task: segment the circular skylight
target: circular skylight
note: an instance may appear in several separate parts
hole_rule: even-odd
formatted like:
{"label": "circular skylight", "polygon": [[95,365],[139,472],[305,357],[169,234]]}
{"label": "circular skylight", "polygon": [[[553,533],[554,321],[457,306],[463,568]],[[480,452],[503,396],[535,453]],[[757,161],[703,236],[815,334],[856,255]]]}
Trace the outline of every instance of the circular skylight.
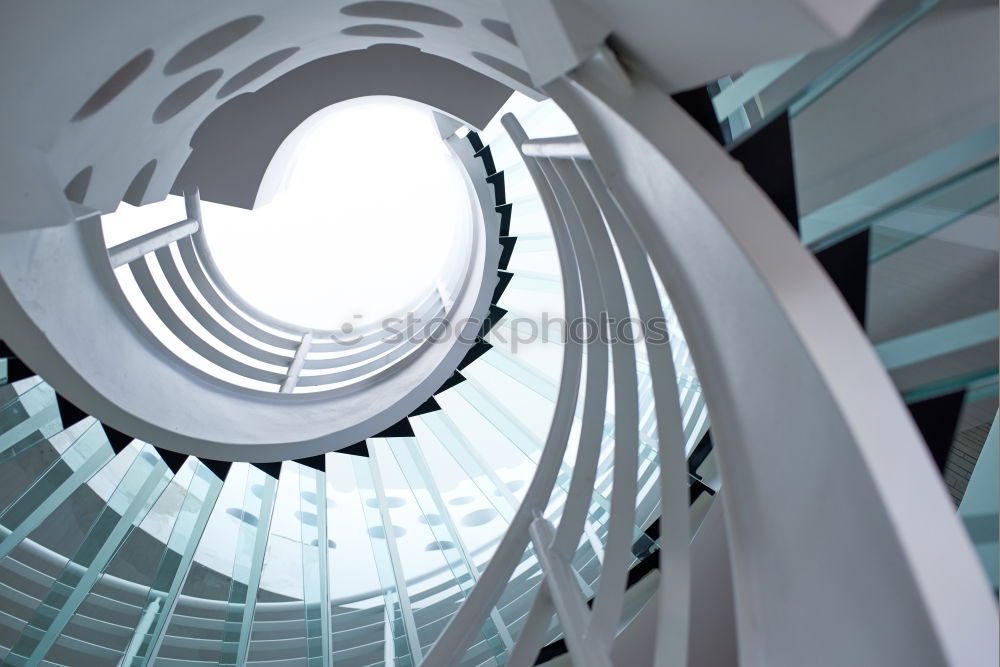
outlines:
{"label": "circular skylight", "polygon": [[222,274],[242,297],[265,313],[293,324],[315,329],[340,329],[345,322],[356,326],[402,312],[431,290],[450,263],[458,230],[470,224],[471,203],[460,164],[442,141],[431,111],[422,105],[392,97],[368,97],[337,104],[312,116],[283,143],[264,181],[275,184],[270,201],[251,211],[204,202],[203,211],[205,236]]}

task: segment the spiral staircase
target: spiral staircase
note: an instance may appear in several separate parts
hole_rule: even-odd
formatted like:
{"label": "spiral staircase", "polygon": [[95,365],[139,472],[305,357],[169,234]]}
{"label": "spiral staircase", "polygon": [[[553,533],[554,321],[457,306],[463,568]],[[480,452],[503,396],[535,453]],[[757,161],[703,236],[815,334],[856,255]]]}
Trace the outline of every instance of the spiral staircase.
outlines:
{"label": "spiral staircase", "polygon": [[[719,17],[699,8],[626,2],[614,12],[599,2],[308,2],[280,9],[262,1],[200,8],[204,17],[179,19],[177,7],[62,7],[64,18],[22,7],[0,29],[0,84],[71,79],[59,92],[36,88],[1,112],[5,210],[0,227],[0,656],[10,665],[189,665],[874,664],[996,664],[997,152],[995,62],[975,59],[996,43],[996,6],[952,2],[823,3],[788,0],[767,8],[726,7],[726,18],[749,29],[691,40]],[[417,329],[388,339],[377,326],[325,332],[278,320],[238,294],[211,257],[201,199],[249,209],[268,199],[268,165],[284,158],[280,144],[311,114],[345,99],[392,94],[427,106],[463,175],[470,213],[446,272],[398,316],[416,315]],[[121,203],[151,204],[182,195],[185,217],[120,243],[109,241],[105,220]],[[33,25],[84,55],[77,65],[38,50]],[[954,47],[933,58],[922,54],[929,40]]]}

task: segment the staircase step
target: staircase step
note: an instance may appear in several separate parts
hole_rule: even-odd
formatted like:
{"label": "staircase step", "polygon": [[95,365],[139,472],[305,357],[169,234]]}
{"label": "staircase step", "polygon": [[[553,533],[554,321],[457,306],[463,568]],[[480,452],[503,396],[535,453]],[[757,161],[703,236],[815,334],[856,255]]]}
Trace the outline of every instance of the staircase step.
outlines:
{"label": "staircase step", "polygon": [[[8,384],[25,379],[34,375],[30,368],[19,359],[5,342],[0,339],[0,359],[6,362],[6,380],[0,374],[0,384]],[[509,211],[507,215],[508,229],[509,227]]]}
{"label": "staircase step", "polygon": [[489,308],[489,313],[483,322],[477,337],[480,340],[486,337],[489,332],[508,312],[507,310],[492,303]]}
{"label": "staircase step", "polygon": [[225,461],[220,461],[202,458],[199,461],[217,477],[224,482],[230,470],[233,462]]}
{"label": "staircase step", "polygon": [[487,183],[489,183],[493,186],[495,205],[497,206],[501,206],[506,204],[504,173],[503,170],[489,175],[486,179]]}
{"label": "staircase step", "polygon": [[943,473],[955,437],[958,420],[965,402],[966,390],[959,391],[909,404],[908,408],[930,451],[939,471]]}
{"label": "staircase step", "polygon": [[507,203],[505,204],[495,206],[495,211],[501,215],[499,230],[499,236],[508,236],[510,232],[510,226],[513,203]]}
{"label": "staircase step", "polygon": [[102,423],[102,426],[114,452],[117,454],[124,450],[135,438],[127,435],[111,427],[106,424]]}
{"label": "staircase step", "polygon": [[475,344],[469,351],[458,366],[459,371],[463,370],[493,347],[492,345],[478,337]]}
{"label": "staircase step", "polygon": [[672,99],[680,106],[722,146],[725,142],[723,135],[712,100],[712,96],[707,86],[703,86],[684,91],[678,92],[671,95]]}
{"label": "staircase step", "polygon": [[276,480],[279,478],[282,463],[279,461],[277,462],[264,462],[260,463],[256,462],[250,462],[250,465]]}
{"label": "staircase step", "polygon": [[445,381],[435,393],[436,396],[447,390],[465,381],[465,377],[459,372],[455,371],[449,379]]}
{"label": "staircase step", "polygon": [[326,458],[324,454],[320,454],[315,456],[298,459],[295,459],[295,463],[318,471],[325,472],[326,468]]}
{"label": "staircase step", "polygon": [[470,130],[467,135],[467,139],[473,147],[474,151],[478,151],[482,149],[484,145],[478,133],[475,131]]}
{"label": "staircase step", "polygon": [[496,305],[499,301],[514,275],[512,272],[500,270],[497,273],[498,278],[491,302]]}
{"label": "staircase step", "polygon": [[57,393],[56,398],[58,408],[64,427],[68,427],[79,422],[87,417],[87,413],[77,407],[66,399],[61,395]]}
{"label": "staircase step", "polygon": [[509,263],[517,240],[517,236],[506,236],[498,238],[503,248],[498,265],[499,269],[506,269]]}
{"label": "staircase step", "polygon": [[367,458],[370,456],[366,441],[362,441],[360,442],[341,449],[334,453],[349,455]]}
{"label": "staircase step", "polygon": [[779,115],[731,150],[731,156],[742,164],[747,173],[767,195],[792,226],[799,234],[799,223],[790,124],[788,112]]}
{"label": "staircase step", "polygon": [[440,410],[440,406],[432,395],[426,401],[411,412],[409,416],[412,417],[421,415]]}
{"label": "staircase step", "polygon": [[380,438],[403,437],[413,437],[414,433],[411,425],[408,419],[404,418],[391,426],[371,437]]}
{"label": "staircase step", "polygon": [[160,457],[172,472],[176,475],[183,466],[187,460],[188,455],[159,448],[154,446],[155,451],[158,453]]}
{"label": "staircase step", "polygon": [[827,272],[844,297],[855,316],[861,324],[865,326],[868,294],[868,278],[870,234],[869,229],[816,253],[816,257]]}
{"label": "staircase step", "polygon": [[482,159],[487,175],[491,175],[497,172],[489,146],[488,145],[474,153],[475,157]]}

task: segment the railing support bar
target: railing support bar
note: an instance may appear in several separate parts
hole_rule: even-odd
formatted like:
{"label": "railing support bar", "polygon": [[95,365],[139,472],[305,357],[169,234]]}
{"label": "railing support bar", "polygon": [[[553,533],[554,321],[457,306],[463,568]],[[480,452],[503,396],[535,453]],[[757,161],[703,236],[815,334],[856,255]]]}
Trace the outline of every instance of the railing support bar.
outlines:
{"label": "railing support bar", "polygon": [[553,542],[556,534],[555,529],[550,522],[539,515],[531,524],[529,530],[534,548],[545,576],[544,580],[563,629],[567,645],[575,665],[582,667],[611,667],[610,659],[606,653],[589,644],[584,638],[589,620],[589,614],[581,590],[577,584],[569,561],[553,548]]}
{"label": "railing support bar", "polygon": [[192,235],[199,230],[200,224],[197,220],[187,219],[111,247],[108,252],[112,268],[117,268],[142,258],[149,253],[165,247],[172,243]]}
{"label": "railing support bar", "polygon": [[294,389],[296,385],[307,355],[311,346],[312,336],[312,332],[306,332],[303,336],[280,389],[280,393],[291,393]]}

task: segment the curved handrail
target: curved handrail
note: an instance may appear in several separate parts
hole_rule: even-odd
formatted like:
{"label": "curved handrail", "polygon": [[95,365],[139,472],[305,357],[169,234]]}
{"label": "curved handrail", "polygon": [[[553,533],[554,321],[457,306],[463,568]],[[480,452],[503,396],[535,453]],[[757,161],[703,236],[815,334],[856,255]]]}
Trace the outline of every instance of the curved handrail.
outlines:
{"label": "curved handrail", "polygon": [[[465,648],[495,604],[529,542],[528,529],[535,516],[543,511],[551,494],[568,441],[579,391],[582,366],[582,346],[575,342],[569,342],[564,348],[559,395],[549,434],[534,476],[516,513],[491,560],[482,574],[480,580],[425,657],[425,664],[432,666],[457,664]],[[561,260],[560,266],[563,273],[564,297],[564,309],[568,317],[580,317],[582,313],[582,297],[579,276],[568,237],[563,230],[554,225],[553,230]],[[545,207],[551,211],[554,203],[549,199]],[[512,130],[505,124],[511,134],[520,130],[516,126]]]}
{"label": "curved handrail", "polygon": [[[610,646],[618,627],[624,602],[625,582],[631,551],[636,499],[639,443],[639,418],[636,359],[631,345],[619,336],[617,326],[612,337],[611,349],[614,367],[615,411],[615,441],[611,514],[600,585],[586,632],[600,644]],[[580,227],[577,233],[586,249],[603,293],[609,325],[629,320],[630,315],[626,293],[620,270],[600,215],[574,164],[570,162],[550,160],[549,164],[569,198],[574,202]],[[598,266],[604,267],[604,271],[595,271]]]}
{"label": "curved handrail", "polygon": [[168,330],[189,348],[215,365],[244,377],[274,384],[280,384],[284,379],[284,373],[269,371],[250,365],[220,351],[208,343],[183,322],[181,318],[169,304],[164,294],[157,285],[145,259],[128,264],[129,269],[134,277],[142,295]]}
{"label": "curved handrail", "polygon": [[[565,508],[549,545],[553,553],[565,560],[571,560],[582,533],[596,479],[597,467],[603,435],[608,386],[608,349],[601,336],[588,336],[583,348],[587,359],[579,443]],[[542,164],[532,171],[533,178],[541,170],[546,185],[536,181],[542,201],[553,201],[557,207],[548,214],[555,230],[556,225],[566,234],[574,254],[574,262],[578,268],[583,296],[582,321],[600,321],[607,307],[598,277],[592,264],[582,252],[584,241],[580,236],[573,203],[555,189],[557,184]],[[548,627],[548,618],[559,604],[558,600],[548,601],[552,594],[540,592],[535,601],[533,624]],[[582,640],[583,628],[564,627],[568,645]],[[582,605],[582,595],[574,583],[569,592],[576,593],[565,604],[577,606]],[[512,125],[514,121],[504,118]]]}
{"label": "curved handrail", "polygon": [[[240,297],[217,268],[204,234],[198,188],[188,187],[184,192],[187,219],[177,224],[115,247],[114,251],[123,258],[117,265],[128,265],[141,294],[158,319],[180,343],[213,366],[240,377],[271,385],[276,392],[290,393],[297,387],[315,389],[329,395],[341,392],[359,382],[367,384],[409,360],[443,331],[450,335],[449,324],[465,314],[458,309],[457,297],[464,293],[470,281],[473,259],[470,253],[462,253],[459,261],[449,262],[445,275],[414,301],[399,317],[332,332],[298,327],[266,316]],[[470,148],[447,144],[470,177],[483,178],[485,167],[472,157]],[[176,311],[147,266],[146,257],[157,263],[166,280],[166,286],[185,313]],[[469,247],[482,232],[474,225],[461,227],[456,248]],[[486,223],[491,227],[493,205],[481,201]],[[483,188],[471,188],[470,199],[482,199],[486,194]],[[187,325],[185,314],[196,322],[200,329]],[[247,341],[230,327],[251,337]],[[168,247],[176,241],[179,254]],[[398,321],[402,328],[385,328]]]}
{"label": "curved handrail", "polygon": [[220,324],[198,300],[195,295],[182,278],[180,270],[169,248],[162,248],[154,252],[157,262],[170,288],[190,315],[211,334],[232,349],[263,362],[285,367],[291,362],[292,356],[277,354],[253,345],[231,332]]}
{"label": "curved handrail", "polygon": [[[560,609],[566,639],[577,662],[585,651],[584,660],[597,665],[607,658],[621,615],[625,589],[624,580],[632,545],[631,530],[635,520],[636,473],[639,444],[636,360],[632,350],[615,336],[610,343],[615,379],[615,446],[611,514],[598,594],[589,618],[579,617],[576,629]],[[611,323],[629,319],[625,287],[597,201],[609,205],[608,197],[596,198],[587,187],[600,188],[600,181],[588,181],[572,161],[523,156],[542,198],[556,202],[559,208],[550,212],[550,220],[561,220],[569,232],[584,276],[588,305]],[[656,378],[658,430],[663,432],[660,444],[666,462],[672,464],[670,474],[661,471],[661,496],[673,501],[683,500],[687,492],[683,426],[670,346],[658,350],[649,338],[645,339],[651,361],[662,374]],[[672,627],[660,636],[672,659],[686,660],[686,607],[688,598],[687,551],[688,516],[671,507],[666,525],[669,539],[681,542],[673,548],[667,566],[680,571],[670,573],[671,584],[676,583],[679,603],[672,607],[676,614],[662,615]],[[594,443],[585,443],[587,432],[603,433],[604,392],[596,392],[600,414],[599,424],[587,426],[586,410],[592,387],[588,383],[580,443],[569,497],[553,546],[565,556],[573,554],[582,529],[581,498],[576,483],[589,478],[593,485]],[[532,664],[543,642],[553,608],[544,588],[539,593],[508,663],[515,667]],[[643,323],[664,312],[645,256],[637,242],[624,239],[623,259],[632,279],[638,278]],[[591,341],[587,347],[588,379],[594,366],[607,372],[607,348],[603,342]],[[553,144],[587,155],[578,138],[568,138],[563,145],[557,139]],[[595,653],[581,646],[584,630],[588,646],[602,646]],[[515,119],[504,119],[506,127],[517,127]],[[524,141],[522,130],[521,153],[532,142]],[[669,383],[673,391],[662,388]]]}
{"label": "curved handrail", "polygon": [[[687,628],[690,599],[690,551],[688,538],[690,521],[687,503],[684,419],[681,413],[672,346],[654,345],[647,339],[646,346],[654,395],[661,479],[660,540],[660,569],[668,579],[667,584],[659,586],[657,603],[661,612],[657,617],[657,633],[654,653],[661,665],[687,664]],[[621,253],[642,323],[663,317],[663,309],[648,260],[617,204],[612,198],[591,161],[575,160],[576,166],[605,218]]]}
{"label": "curved handrail", "polygon": [[193,240],[189,237],[177,243],[184,266],[199,292],[223,319],[253,338],[269,345],[294,350],[298,344],[298,340],[281,336],[262,328],[238,311],[223,298],[209,277],[201,263]]}
{"label": "curved handrail", "polygon": [[[412,334],[395,344],[379,341],[359,348],[357,341],[350,344],[315,342],[309,349],[316,352],[341,351],[346,353],[334,358],[305,359],[305,369],[330,370],[335,372],[302,376],[297,384],[301,386],[318,386],[346,382],[386,368],[406,358],[430,335],[429,329],[437,319],[444,320],[448,314],[438,298],[436,287],[423,297],[415,321],[422,323]],[[201,337],[183,322],[165,300],[144,261],[134,261],[128,264],[144,297],[167,328],[188,347],[215,365],[241,376],[280,386],[285,377],[283,372],[269,371],[249,365],[222,351]],[[222,344],[259,362],[287,368],[292,362],[293,357],[277,354],[256,346],[231,333],[206,311],[182,278],[174,256],[167,246],[154,250],[154,255],[172,291],[191,316]],[[274,337],[255,326],[247,317],[241,317],[243,324],[240,329],[253,335],[265,333],[265,343],[274,343]],[[212,260],[199,254],[195,241],[195,258],[182,258],[188,265],[197,263],[200,269]],[[228,308],[221,316],[237,315],[237,311]],[[208,279],[201,286],[209,289]],[[371,338],[379,332],[372,331]],[[202,294],[210,302],[210,296]]]}
{"label": "curved handrail", "polygon": [[[201,293],[221,317],[262,343],[294,349],[299,342],[282,338],[258,327],[245,315],[237,311],[225,301],[205,273],[193,242],[188,238],[178,243],[184,265]],[[303,368],[311,370],[320,369],[332,369],[373,359],[388,352],[385,345],[378,344],[384,341],[366,342],[364,336],[352,330],[350,344],[336,341],[326,342],[316,339],[319,334],[314,335],[308,352],[324,354],[332,352],[341,352],[339,356],[331,358],[306,358]],[[431,289],[414,307],[415,314],[414,321],[427,323],[442,314],[442,306],[436,292]],[[409,336],[408,341],[413,342],[426,332],[426,324]],[[165,274],[169,272],[164,260],[169,256],[172,263],[172,255],[161,257],[158,253],[157,257]],[[191,309],[193,315],[201,322],[196,309]],[[284,363],[286,367],[291,361],[292,357],[286,357]],[[235,349],[244,350],[228,342],[228,338],[224,341]],[[223,328],[212,319],[213,326]],[[256,357],[261,361],[268,361],[262,357]],[[341,332],[338,336],[347,336]]]}
{"label": "curved handrail", "polygon": [[[243,298],[224,276],[214,259],[203,228],[199,229],[191,235],[198,255],[204,265],[205,271],[216,287],[229,301],[251,318],[281,331],[301,337],[308,332],[317,338],[338,337],[343,335],[342,331],[316,329],[293,324],[275,317],[261,310]],[[449,272],[444,281],[449,288],[456,289],[466,281],[466,273],[470,267],[470,258],[468,253],[461,250],[469,247],[471,239],[468,234],[468,229],[463,228],[460,232],[463,236],[456,240],[454,254],[459,261],[448,261]],[[379,320],[356,327],[351,333],[354,336],[364,336],[378,333],[380,329]],[[435,294],[436,290],[432,288],[427,295],[419,295],[407,306],[398,312],[411,312],[425,302],[428,296]],[[190,211],[199,215],[196,219],[200,220],[200,201],[197,208]],[[188,196],[186,188],[184,197],[187,203]],[[388,319],[392,314],[387,314],[382,320]]]}
{"label": "curved handrail", "polygon": [[[737,622],[756,631],[739,634],[741,656],[771,664],[841,664],[845,661],[891,663],[930,661],[952,664],[991,664],[995,658],[982,642],[968,642],[963,638],[995,636],[996,606],[914,424],[867,340],[832,284],[759,189],[667,95],[638,76],[626,76],[606,50],[546,88],[577,124],[597,166],[649,253],[685,328],[700,332],[689,344],[705,391],[719,457],[738,605]],[[817,483],[837,478],[836,503],[816,494]],[[890,616],[906,626],[908,641],[900,641],[883,623]],[[951,562],[962,574],[942,579],[938,563]],[[871,562],[894,562],[900,567],[879,569],[877,581],[870,578]],[[817,633],[816,615],[838,620]],[[809,646],[785,639],[809,635]],[[795,591],[796,604],[787,604],[786,590]],[[764,381],[767,390],[751,390],[752,383]],[[789,494],[801,502],[787,504]]]}

